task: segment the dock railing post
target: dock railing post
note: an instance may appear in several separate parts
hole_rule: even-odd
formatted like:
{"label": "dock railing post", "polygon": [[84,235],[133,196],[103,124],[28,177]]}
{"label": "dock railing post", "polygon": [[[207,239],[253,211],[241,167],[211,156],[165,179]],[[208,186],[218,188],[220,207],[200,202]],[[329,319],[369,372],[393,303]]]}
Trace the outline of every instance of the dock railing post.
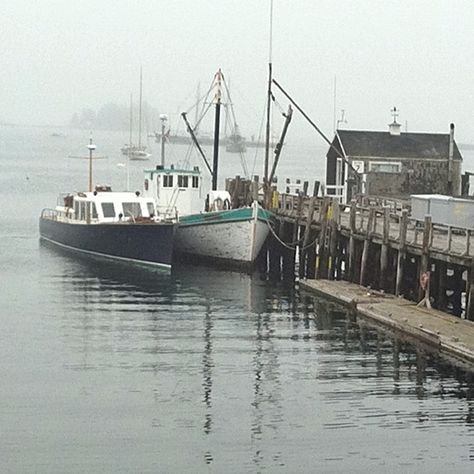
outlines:
{"label": "dock railing post", "polygon": [[388,269],[389,238],[390,226],[390,207],[385,205],[383,209],[383,231],[381,251],[380,258],[380,281],[379,285],[381,290],[387,291]]}
{"label": "dock railing post", "polygon": [[337,251],[340,211],[340,206],[339,202],[337,198],[334,198],[332,205],[332,213],[330,225],[331,230],[329,246],[328,265],[328,280],[335,280],[335,275],[336,265],[338,260]]}
{"label": "dock railing post", "polygon": [[350,207],[349,225],[350,229],[349,243],[348,262],[348,273],[347,280],[351,282],[354,280],[355,270],[355,244],[356,222],[356,202],[352,200]]}
{"label": "dock railing post", "polygon": [[403,283],[403,279],[404,267],[406,255],[406,242],[408,219],[408,209],[402,209],[402,213],[400,218],[399,227],[399,244],[397,260],[396,290],[395,295],[400,297]]}

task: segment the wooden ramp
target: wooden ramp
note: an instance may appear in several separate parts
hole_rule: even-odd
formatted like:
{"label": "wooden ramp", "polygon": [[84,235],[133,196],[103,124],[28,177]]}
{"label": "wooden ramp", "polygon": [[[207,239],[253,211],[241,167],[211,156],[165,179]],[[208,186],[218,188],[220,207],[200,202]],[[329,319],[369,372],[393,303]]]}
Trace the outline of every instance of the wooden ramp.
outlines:
{"label": "wooden ramp", "polygon": [[312,280],[299,280],[300,288],[321,295],[346,306],[357,312],[357,314],[383,325],[411,336],[425,343],[435,346],[439,351],[468,363],[474,368],[474,323],[436,310],[423,307],[417,307],[415,303],[390,295],[368,289],[355,284],[344,281]]}

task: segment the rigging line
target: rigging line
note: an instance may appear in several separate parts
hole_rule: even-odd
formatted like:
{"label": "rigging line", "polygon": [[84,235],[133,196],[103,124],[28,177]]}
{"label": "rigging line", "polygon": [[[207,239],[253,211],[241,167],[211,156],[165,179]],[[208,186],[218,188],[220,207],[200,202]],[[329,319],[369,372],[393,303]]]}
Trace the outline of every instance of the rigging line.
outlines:
{"label": "rigging line", "polygon": [[210,101],[207,105],[207,107],[204,112],[203,112],[198,120],[198,122],[194,125],[193,130],[197,130],[197,129],[206,115],[207,115],[207,113],[212,106],[213,105]]}
{"label": "rigging line", "polygon": [[359,181],[360,182],[362,178],[352,164],[343,153],[340,152],[325,135],[313,121],[309,117],[302,109],[289,95],[275,79],[272,79],[272,81],[288,99],[310,124],[320,135],[329,145],[332,150],[345,162]]}
{"label": "rigging line", "polygon": [[196,108],[198,108],[200,103],[204,103],[207,98],[214,87],[215,87],[214,80],[212,80],[211,84],[208,90],[200,97],[196,100],[193,104],[185,113],[187,114]]}
{"label": "rigging line", "polygon": [[[261,120],[259,133],[257,142],[260,142],[263,138],[263,130],[265,122],[266,100],[264,103],[263,112]],[[257,159],[259,148],[260,147],[255,147],[254,160],[253,159],[252,173],[250,174],[254,175],[255,173]]]}

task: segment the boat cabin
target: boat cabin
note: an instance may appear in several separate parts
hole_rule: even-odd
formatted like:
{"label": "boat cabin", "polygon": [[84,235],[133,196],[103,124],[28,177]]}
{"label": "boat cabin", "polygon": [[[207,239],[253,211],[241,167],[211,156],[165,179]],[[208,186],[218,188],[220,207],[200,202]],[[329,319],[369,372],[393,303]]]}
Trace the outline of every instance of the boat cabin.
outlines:
{"label": "boat cabin", "polygon": [[157,211],[163,214],[176,213],[180,216],[195,214],[203,212],[223,210],[231,208],[231,195],[226,191],[221,190],[211,191],[206,195],[202,190],[202,177],[198,166],[190,170],[178,169],[171,165],[168,169],[158,164],[155,169],[145,171],[144,189],[143,193],[145,197],[155,199],[157,204]]}
{"label": "boat cabin", "polygon": [[203,211],[205,198],[201,192],[202,177],[199,168],[195,166],[192,170],[177,169],[172,165],[168,168],[158,165],[155,169],[145,170],[145,175],[143,195],[148,198],[156,200],[159,211],[165,214],[176,212],[173,210],[178,209],[180,215],[184,215],[196,213]]}
{"label": "boat cabin", "polygon": [[155,221],[164,219],[157,211],[154,200],[150,198],[140,196],[140,192],[112,192],[110,187],[96,187],[95,192],[82,192],[60,196],[56,211],[59,216],[75,221],[84,221],[88,223],[103,223],[134,222],[138,221],[151,220]]}

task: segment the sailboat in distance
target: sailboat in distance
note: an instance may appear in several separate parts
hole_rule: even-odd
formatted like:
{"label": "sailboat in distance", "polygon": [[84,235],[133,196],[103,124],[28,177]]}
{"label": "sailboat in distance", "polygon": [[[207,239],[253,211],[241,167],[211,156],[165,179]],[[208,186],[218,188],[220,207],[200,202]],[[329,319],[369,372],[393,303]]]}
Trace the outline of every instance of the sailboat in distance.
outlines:
{"label": "sailboat in distance", "polygon": [[[151,154],[147,152],[147,147],[141,143],[142,130],[142,68],[140,68],[140,82],[139,105],[139,120],[138,141],[137,145],[133,144],[131,133],[129,144],[127,144],[123,147],[121,149],[123,155],[128,156],[128,159],[137,161],[142,160],[148,160]],[[133,106],[131,102],[130,109],[130,127],[132,130],[133,116]]]}

